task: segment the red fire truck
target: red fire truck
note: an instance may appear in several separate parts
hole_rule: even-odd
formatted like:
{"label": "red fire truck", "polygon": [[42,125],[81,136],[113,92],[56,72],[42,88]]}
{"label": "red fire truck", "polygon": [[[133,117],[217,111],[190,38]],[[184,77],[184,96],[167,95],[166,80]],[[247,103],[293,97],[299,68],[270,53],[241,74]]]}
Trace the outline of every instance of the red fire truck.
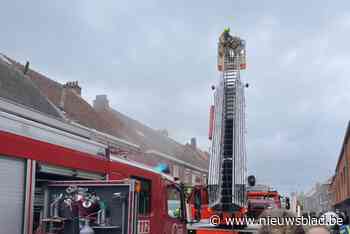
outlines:
{"label": "red fire truck", "polygon": [[[80,218],[84,218],[89,221],[94,233],[152,234],[217,233],[217,230],[201,230],[188,223],[190,214],[186,212],[185,190],[181,184],[170,176],[135,162],[129,161],[111,153],[108,146],[89,139],[90,134],[87,129],[51,118],[35,111],[4,100],[0,99],[0,203],[2,208],[0,212],[0,223],[3,233],[21,234],[52,233],[76,234],[77,225],[82,225]],[[81,216],[77,222],[72,222],[76,208]],[[105,208],[102,217],[95,206],[97,202],[100,209]]]}
{"label": "red fire truck", "polygon": [[250,190],[247,192],[248,200],[248,216],[254,217],[258,217],[265,209],[274,208],[281,208],[281,202],[279,193],[276,191],[260,189],[256,189],[254,190]]}
{"label": "red fire truck", "polygon": [[267,185],[255,184],[255,178],[250,175],[248,179],[250,183],[247,189],[248,205],[248,211],[247,215],[250,217],[254,217],[256,218],[260,216],[262,212],[266,209],[277,208],[281,208],[290,209],[290,202],[288,197],[284,197],[280,195],[278,191],[274,189]]}
{"label": "red fire truck", "polygon": [[[202,203],[196,203],[192,194],[185,202],[185,190],[182,185],[171,177],[140,164],[126,160],[113,153],[108,145],[96,140],[96,135],[103,135],[91,129],[87,129],[74,123],[51,118],[36,111],[0,99],[0,208],[0,222],[1,232],[15,234],[61,233],[68,234],[88,233],[155,234],[174,234],[193,233],[202,234],[237,233],[231,229],[220,230],[212,227],[207,221],[204,226],[191,224],[192,218],[186,208],[192,205],[202,204],[201,211],[209,201],[208,213],[202,212],[201,217],[218,214],[222,217],[242,216],[246,213],[246,202],[245,185],[246,175],[244,129],[244,106],[243,83],[239,81],[237,66],[237,61],[242,55],[244,44],[242,40],[230,37],[228,48],[224,48],[223,78],[227,80],[224,87],[222,81],[218,87],[217,98],[213,128],[213,149],[209,170],[211,174],[208,188],[198,188],[193,191],[203,191]],[[235,92],[238,96],[240,105],[233,101]],[[223,102],[221,98],[224,94],[229,101]],[[233,110],[238,111],[239,115],[233,115]],[[232,48],[238,41],[239,47]],[[231,133],[235,125],[235,134]],[[238,85],[233,87],[236,80]],[[224,129],[220,128],[223,123]]]}
{"label": "red fire truck", "polygon": [[[95,196],[108,201],[112,197],[102,194],[94,188],[98,184],[105,186],[124,187],[127,202],[124,213],[128,216],[128,221],[124,226],[123,232],[115,232],[126,234],[138,233],[143,234],[152,233],[156,234],[163,233],[186,233],[186,219],[183,189],[180,184],[171,177],[139,164],[128,161],[110,153],[107,146],[88,139],[85,129],[45,116],[37,112],[0,99],[0,196],[1,216],[0,223],[3,232],[16,234],[25,233],[32,234],[46,222],[55,222],[51,219],[58,218],[49,212],[55,197],[50,195],[58,185],[52,182],[60,183],[62,191],[69,190],[76,188],[94,190]],[[77,181],[75,184],[59,181]],[[107,216],[116,211],[110,210]],[[66,192],[62,192],[63,196],[68,196]],[[120,193],[117,188],[113,193]],[[107,203],[107,207],[114,207]]]}

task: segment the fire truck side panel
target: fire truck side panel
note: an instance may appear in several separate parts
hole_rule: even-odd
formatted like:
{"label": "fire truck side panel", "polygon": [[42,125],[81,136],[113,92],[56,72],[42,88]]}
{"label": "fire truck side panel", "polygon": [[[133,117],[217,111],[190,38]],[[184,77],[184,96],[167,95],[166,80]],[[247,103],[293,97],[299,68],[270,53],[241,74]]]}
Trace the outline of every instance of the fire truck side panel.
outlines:
{"label": "fire truck side panel", "polygon": [[159,222],[159,218],[161,215],[161,210],[164,210],[164,206],[162,206],[162,185],[161,187],[162,180],[160,175],[155,173],[125,164],[114,161],[110,163],[110,179],[134,178],[139,179],[145,179],[150,181],[151,190],[150,193],[150,202],[149,213],[143,214],[139,214],[138,227],[139,234],[157,233],[161,233],[161,223]]}
{"label": "fire truck side panel", "polygon": [[2,157],[2,154],[0,154],[0,196],[0,219],[1,233],[9,233],[18,234],[22,233],[23,223],[24,196],[25,178],[25,161],[20,159],[16,159],[7,157]]}
{"label": "fire truck side panel", "polygon": [[0,154],[5,155],[21,158],[36,160],[42,162],[59,166],[71,168],[84,170],[94,172],[107,173],[108,165],[108,160],[100,156],[91,155],[74,150],[48,143],[31,139],[30,138],[17,135],[6,132],[0,131],[0,142],[1,140]]}
{"label": "fire truck side panel", "polygon": [[[89,139],[89,137],[76,135],[80,133],[79,131],[75,134],[71,132],[61,130],[61,129],[34,121],[30,119],[26,119],[16,115],[4,112],[0,110],[0,130],[22,136],[31,138],[31,139],[45,142],[76,150],[82,152],[93,155],[105,155],[105,145]],[[71,126],[72,130],[76,131],[75,125]],[[14,106],[10,108],[17,108]],[[1,99],[0,104],[1,106]]]}
{"label": "fire truck side panel", "polygon": [[[10,159],[17,160],[23,159],[23,164],[28,164],[24,170],[17,170],[18,177],[21,173],[27,176],[22,177],[22,181],[18,181],[13,177],[7,174],[6,178],[11,179],[12,177],[12,183],[14,183],[13,188],[20,186],[26,189],[22,190],[23,207],[22,212],[24,211],[21,228],[21,232],[32,234],[33,215],[35,180],[35,165],[34,160],[48,164],[67,168],[78,169],[91,172],[97,172],[105,175],[108,168],[108,161],[99,156],[90,155],[63,147],[25,137],[2,131],[0,131],[0,159],[3,160],[4,156]],[[0,185],[5,188],[10,189],[3,180]],[[8,167],[7,170],[14,170],[17,168],[13,167]],[[16,210],[12,210],[9,214],[13,214]],[[4,171],[5,169],[2,165],[1,170]],[[15,207],[15,203],[11,205]],[[17,195],[20,196],[19,192]]]}
{"label": "fire truck side panel", "polygon": [[178,185],[164,178],[160,175],[151,171],[136,167],[131,166],[123,163],[112,161],[110,167],[110,179],[118,179],[127,177],[130,178],[134,178],[139,181],[144,180],[149,180],[151,189],[150,192],[150,212],[145,214],[139,214],[138,227],[138,233],[140,234],[157,233],[186,234],[186,227],[183,221],[186,217],[172,217],[168,214],[169,209],[168,205],[173,205],[179,200],[174,200],[168,195],[169,190],[173,190],[177,192],[177,199],[180,194],[180,189]]}
{"label": "fire truck side panel", "polygon": [[[139,219],[137,223],[138,234],[159,233],[168,233],[172,230],[174,234],[179,234],[187,232],[181,219],[176,219],[168,217],[167,200],[167,184],[172,183],[168,181],[159,174],[154,172],[123,163],[111,161],[101,156],[92,155],[49,143],[32,139],[31,138],[17,135],[8,132],[0,131],[0,140],[1,144],[0,149],[0,159],[4,156],[17,159],[28,160],[28,165],[32,165],[26,173],[32,177],[27,177],[27,184],[26,191],[24,191],[23,198],[26,197],[24,206],[31,208],[26,210],[24,221],[25,225],[24,229],[29,231],[26,233],[32,234],[33,213],[35,177],[35,166],[32,162],[44,163],[46,165],[56,166],[78,170],[82,170],[102,174],[107,174],[111,180],[129,178],[144,179],[151,182],[150,199],[150,212],[147,214],[138,214]],[[166,225],[161,221],[166,220]]]}

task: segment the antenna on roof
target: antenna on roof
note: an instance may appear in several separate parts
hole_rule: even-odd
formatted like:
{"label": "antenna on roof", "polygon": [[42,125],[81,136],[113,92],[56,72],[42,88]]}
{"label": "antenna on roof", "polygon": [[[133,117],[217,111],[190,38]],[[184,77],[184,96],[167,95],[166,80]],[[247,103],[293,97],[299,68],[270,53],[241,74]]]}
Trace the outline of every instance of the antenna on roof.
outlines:
{"label": "antenna on roof", "polygon": [[25,65],[24,72],[22,73],[26,74],[28,72],[29,68],[29,61],[27,61]]}

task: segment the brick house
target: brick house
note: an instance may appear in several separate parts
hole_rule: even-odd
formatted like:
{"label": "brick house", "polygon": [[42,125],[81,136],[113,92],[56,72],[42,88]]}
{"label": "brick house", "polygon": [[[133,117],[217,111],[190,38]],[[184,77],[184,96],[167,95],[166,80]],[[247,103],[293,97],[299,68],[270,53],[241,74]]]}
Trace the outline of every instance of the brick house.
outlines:
{"label": "brick house", "polygon": [[[169,137],[166,130],[155,130],[111,108],[106,95],[97,95],[92,106],[81,97],[82,90],[77,81],[61,84],[25,66],[6,56],[2,55],[2,60],[6,60],[7,64],[8,72],[14,72],[23,78],[21,82],[29,84],[17,90],[19,86],[11,87],[16,91],[11,91],[12,95],[8,94],[7,90],[10,85],[6,86],[0,86],[0,96],[7,99],[9,98],[16,102],[20,102],[21,93],[35,93],[41,97],[43,101],[35,105],[44,105],[45,102],[48,107],[50,116],[61,119],[70,123],[95,130],[92,137],[96,140],[109,146],[111,152],[118,157],[131,161],[144,164],[150,167],[154,167],[161,162],[169,165],[171,174],[186,183],[190,185],[206,183],[208,166],[208,153],[204,152],[197,148],[195,138],[192,138],[190,144],[181,144],[177,142]],[[1,74],[1,80],[8,75],[6,74]],[[28,105],[28,103],[20,103],[24,105]]]}
{"label": "brick house", "polygon": [[350,149],[349,141],[350,131],[350,121],[347,127],[341,149],[336,166],[335,173],[331,183],[331,187],[333,204],[332,204],[334,208],[339,209],[347,213],[349,218],[350,212],[350,182],[349,171]]}
{"label": "brick house", "polygon": [[208,167],[208,155],[197,148],[195,138],[191,138],[191,144],[184,145],[177,142],[170,138],[166,130],[155,130],[115,110],[109,106],[109,102],[106,95],[97,95],[93,105],[96,112],[107,122],[112,123],[119,123],[112,127],[117,131],[121,132],[125,139],[140,146],[143,156],[133,155],[127,156],[132,160],[138,161],[154,167],[160,162],[169,164],[172,176],[180,178],[184,182],[191,184],[198,184],[206,181],[207,172],[203,169]]}
{"label": "brick house", "polygon": [[314,187],[307,193],[303,196],[303,212],[306,213],[313,213],[317,215],[324,213],[331,210],[332,206],[331,201],[332,201],[331,194],[331,186],[330,188],[331,179],[328,179],[328,180],[322,183],[316,183]]}

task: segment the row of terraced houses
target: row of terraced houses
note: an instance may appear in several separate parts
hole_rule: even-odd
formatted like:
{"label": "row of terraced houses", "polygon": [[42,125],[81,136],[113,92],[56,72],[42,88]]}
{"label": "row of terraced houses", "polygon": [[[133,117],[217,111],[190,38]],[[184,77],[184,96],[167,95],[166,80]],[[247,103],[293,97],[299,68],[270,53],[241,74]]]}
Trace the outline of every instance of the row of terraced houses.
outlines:
{"label": "row of terraced houses", "polygon": [[322,183],[317,183],[311,190],[304,194],[302,196],[298,195],[299,199],[302,204],[304,213],[313,213],[317,215],[324,212],[331,210],[338,210],[342,211],[346,215],[349,220],[350,216],[350,174],[349,170],[350,162],[350,122],[349,122],[346,129],[344,138],[340,148],[340,152],[337,159],[335,168],[334,175],[326,181]]}
{"label": "row of terraced houses", "polygon": [[40,112],[48,117],[89,129],[95,134],[95,138],[101,143],[108,145],[110,150],[116,155],[125,160],[138,163],[153,168],[162,163],[169,164],[170,174],[189,185],[205,184],[207,180],[208,166],[208,153],[199,149],[195,138],[191,138],[189,143],[183,144],[176,141],[169,137],[167,130],[156,130],[142,123],[127,116],[112,108],[106,95],[97,95],[92,104],[88,103],[82,96],[82,88],[77,81],[73,81],[62,84],[43,74],[30,68],[29,63],[23,64],[5,55],[0,54],[0,101],[9,103]]}

